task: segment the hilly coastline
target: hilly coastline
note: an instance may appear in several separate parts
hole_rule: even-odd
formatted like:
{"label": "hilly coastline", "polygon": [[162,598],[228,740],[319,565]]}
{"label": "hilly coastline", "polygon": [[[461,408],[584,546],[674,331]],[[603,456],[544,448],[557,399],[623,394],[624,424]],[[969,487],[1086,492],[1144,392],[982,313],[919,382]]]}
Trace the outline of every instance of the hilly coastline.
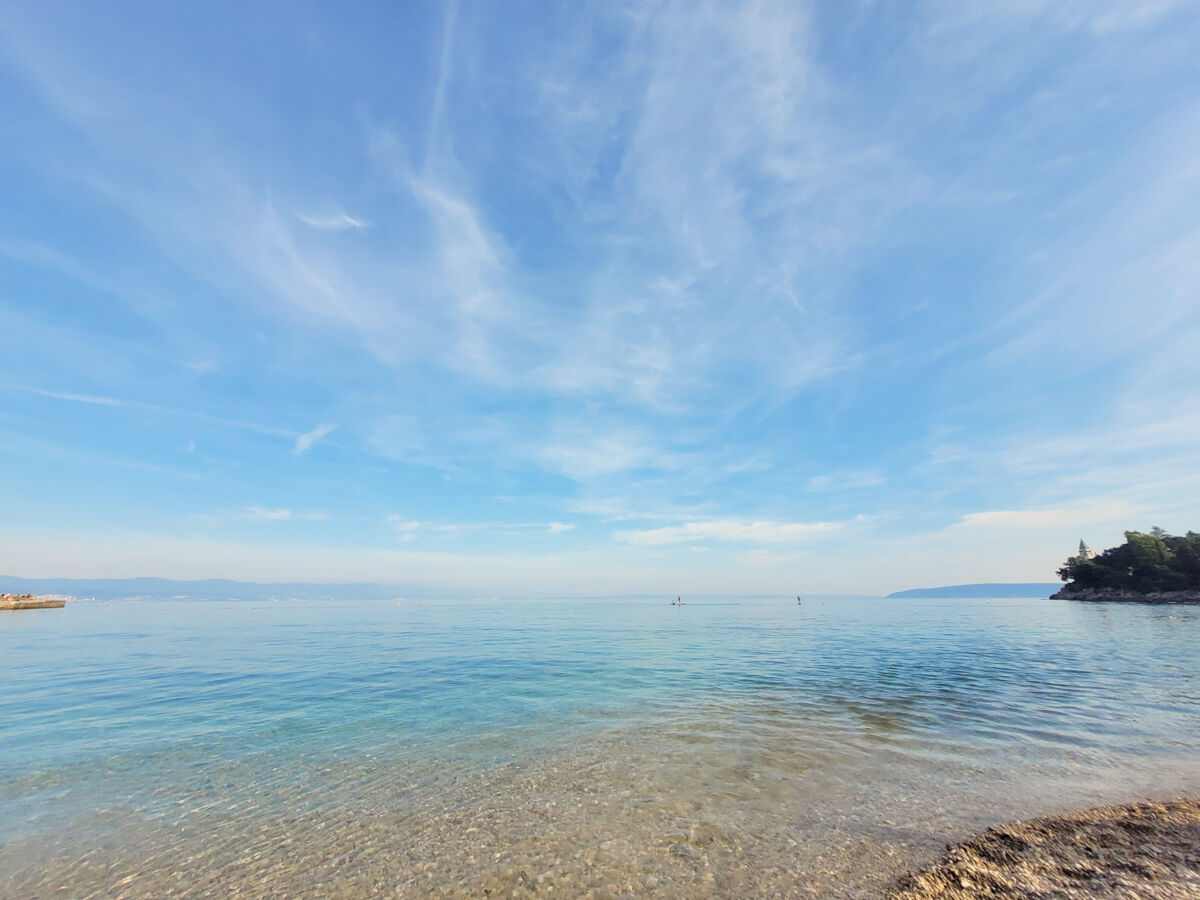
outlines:
{"label": "hilly coastline", "polygon": [[1062,585],[1056,583],[978,583],[936,587],[911,589],[886,594],[887,599],[926,598],[1015,598],[1048,597]]}
{"label": "hilly coastline", "polygon": [[390,599],[412,591],[406,586],[362,582],[333,584],[294,582],[257,583],[222,579],[180,580],[145,577],[119,579],[21,578],[0,575],[0,589],[10,592],[43,595],[63,595],[101,600],[145,599],[150,600],[246,600],[289,599],[311,600],[330,599]]}

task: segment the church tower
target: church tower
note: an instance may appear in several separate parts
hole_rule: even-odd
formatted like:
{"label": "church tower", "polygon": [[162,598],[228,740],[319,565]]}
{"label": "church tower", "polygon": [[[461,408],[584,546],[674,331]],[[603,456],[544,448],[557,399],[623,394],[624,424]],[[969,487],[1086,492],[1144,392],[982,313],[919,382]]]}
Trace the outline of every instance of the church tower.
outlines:
{"label": "church tower", "polygon": [[1087,545],[1085,541],[1081,539],[1079,543],[1079,550],[1076,558],[1087,560],[1095,558],[1096,556],[1095,552]]}

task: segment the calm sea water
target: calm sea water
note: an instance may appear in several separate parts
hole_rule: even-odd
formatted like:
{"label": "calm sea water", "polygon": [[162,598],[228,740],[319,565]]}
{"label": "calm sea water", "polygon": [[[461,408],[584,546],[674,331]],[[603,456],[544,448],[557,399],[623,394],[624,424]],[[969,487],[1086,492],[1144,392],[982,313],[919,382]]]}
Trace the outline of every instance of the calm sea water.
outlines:
{"label": "calm sea water", "polygon": [[876,896],[906,867],[931,860],[943,843],[990,823],[1084,805],[1200,790],[1200,608],[1012,600],[730,600],[671,606],[665,601],[209,602],[78,603],[63,610],[0,614],[0,895],[13,897],[260,893],[360,896],[558,894]]}

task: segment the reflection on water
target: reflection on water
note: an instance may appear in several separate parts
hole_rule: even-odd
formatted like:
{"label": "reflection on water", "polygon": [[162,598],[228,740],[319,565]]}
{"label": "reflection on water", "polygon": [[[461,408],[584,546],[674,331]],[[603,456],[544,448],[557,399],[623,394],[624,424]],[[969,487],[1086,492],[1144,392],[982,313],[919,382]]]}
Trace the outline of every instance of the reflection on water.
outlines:
{"label": "reflection on water", "polygon": [[0,702],[0,896],[263,892],[354,896],[555,893],[696,895],[875,896],[904,868],[933,858],[945,841],[992,822],[1086,804],[1195,791],[1200,784],[1200,676],[1194,663],[1200,609],[1039,601],[753,601],[671,607],[664,601],[492,603],[83,603],[53,614],[20,612],[0,620],[7,683]]}

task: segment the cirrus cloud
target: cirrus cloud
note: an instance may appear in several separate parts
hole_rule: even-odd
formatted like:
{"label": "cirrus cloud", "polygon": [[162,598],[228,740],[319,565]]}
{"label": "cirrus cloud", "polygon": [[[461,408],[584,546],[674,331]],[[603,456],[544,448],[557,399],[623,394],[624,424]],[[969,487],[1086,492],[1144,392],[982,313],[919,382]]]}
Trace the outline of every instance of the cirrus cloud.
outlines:
{"label": "cirrus cloud", "polygon": [[710,519],[651,529],[615,531],[613,536],[616,541],[643,546],[657,546],[704,541],[778,543],[799,542],[846,527],[846,522],[784,522],[768,520],[752,521],[733,519]]}
{"label": "cirrus cloud", "polygon": [[332,424],[321,424],[310,431],[299,435],[296,439],[292,450],[293,454],[298,455],[306,453],[318,442],[324,438],[338,427]]}

